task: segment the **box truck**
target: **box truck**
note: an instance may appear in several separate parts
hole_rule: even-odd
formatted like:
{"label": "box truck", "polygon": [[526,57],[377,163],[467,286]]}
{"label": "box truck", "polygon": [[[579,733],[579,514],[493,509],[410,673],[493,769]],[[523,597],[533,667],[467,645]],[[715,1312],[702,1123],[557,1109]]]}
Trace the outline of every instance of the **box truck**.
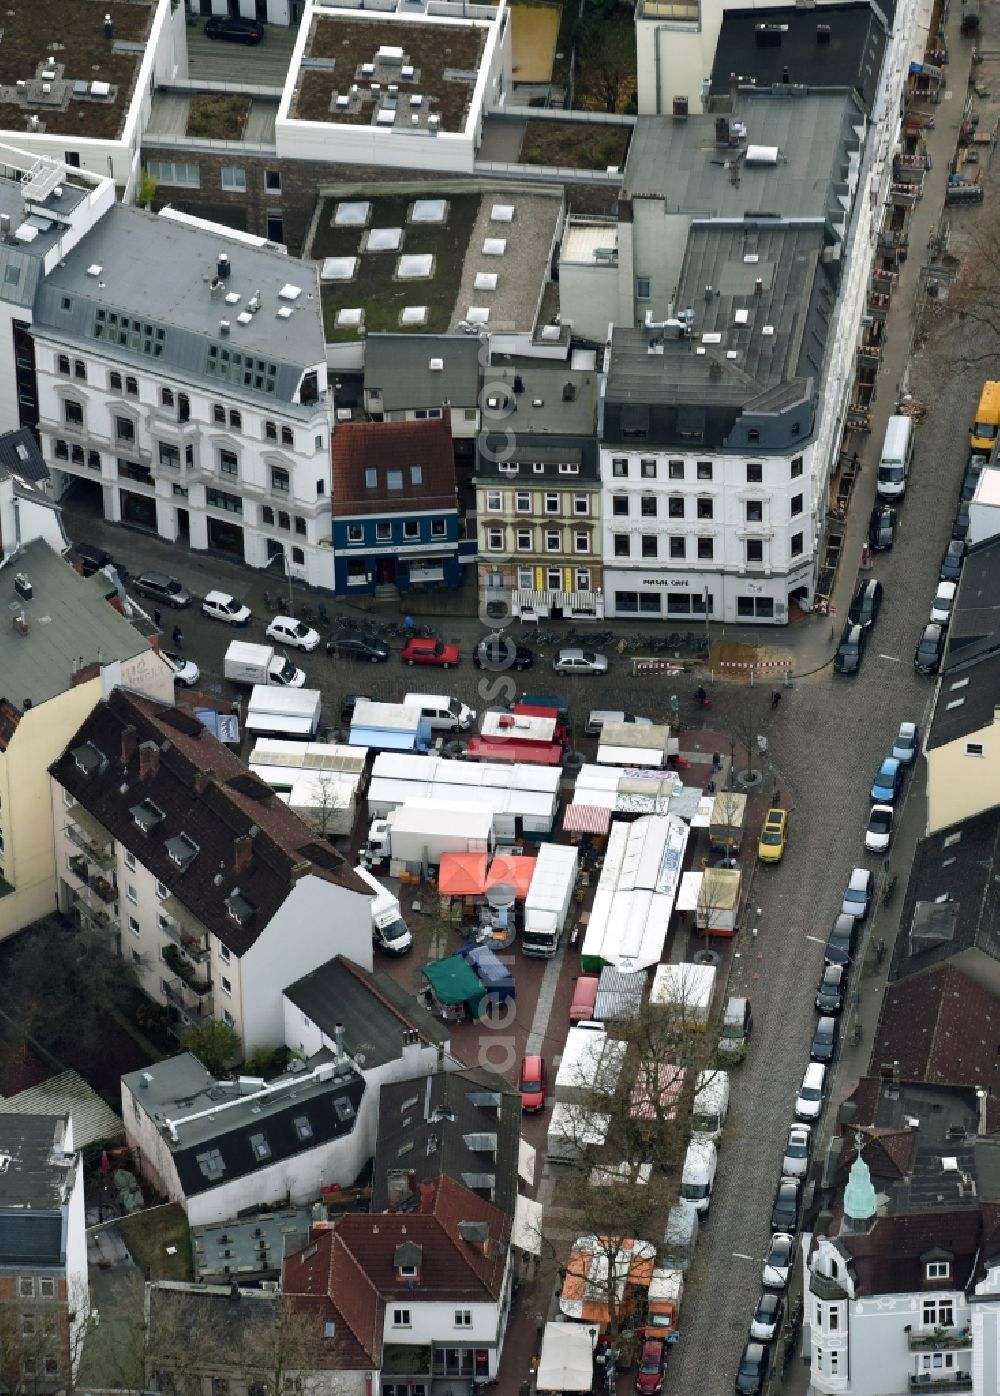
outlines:
{"label": "box truck", "polygon": [[321,717],[321,694],[319,690],[300,688],[276,688],[260,684],[253,686],[244,726],[247,732],[257,735],[270,735],[312,739],[318,733]]}
{"label": "box truck", "polygon": [[398,899],[374,877],[362,864],[355,868],[355,873],[374,893],[370,906],[373,942],[388,953],[395,955],[403,954],[411,949],[413,942],[412,936],[403,918]]}
{"label": "box truck", "polygon": [[233,683],[298,688],[304,687],[306,679],[304,672],[294,666],[287,658],[275,654],[274,646],[254,644],[242,641],[232,641],[227,649],[224,660],[224,674],[226,679]]}
{"label": "box truck", "polygon": [[448,806],[428,801],[413,801],[391,811],[385,818],[372,820],[362,859],[369,865],[386,863],[418,866],[437,865],[445,852],[475,852],[492,853],[494,843],[492,814],[490,810],[471,805]]}
{"label": "box truck", "polygon": [[884,439],[877,476],[876,491],[879,498],[889,500],[899,499],[905,494],[907,476],[912,462],[914,441],[914,424],[911,418],[899,414],[889,418]]}
{"label": "box truck", "polygon": [[548,958],[555,956],[565,926],[576,882],[579,849],[575,846],[542,843],[539,849],[534,872],[525,902],[521,947],[525,955]]}
{"label": "box truck", "polygon": [[351,716],[349,741],[351,745],[360,746],[377,751],[392,751],[416,753],[426,752],[432,739],[431,726],[418,707],[410,704],[386,703],[358,698]]}

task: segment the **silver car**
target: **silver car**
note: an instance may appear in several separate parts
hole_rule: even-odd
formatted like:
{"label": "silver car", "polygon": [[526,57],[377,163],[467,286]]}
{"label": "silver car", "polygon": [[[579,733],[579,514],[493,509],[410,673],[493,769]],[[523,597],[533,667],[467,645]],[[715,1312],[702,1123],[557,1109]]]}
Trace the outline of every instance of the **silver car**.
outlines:
{"label": "silver car", "polygon": [[803,1123],[793,1123],[789,1129],[781,1169],[782,1176],[804,1177],[808,1171],[811,1148],[811,1127]]}
{"label": "silver car", "polygon": [[594,675],[608,673],[608,658],[603,654],[578,648],[566,648],[559,650],[552,664],[555,672],[567,674],[590,674]]}
{"label": "silver car", "polygon": [[841,909],[842,913],[860,920],[866,916],[869,909],[871,893],[871,873],[868,869],[857,867],[852,871]]}
{"label": "silver car", "polygon": [[900,723],[897,733],[893,741],[892,756],[903,764],[910,764],[914,759],[919,746],[919,730],[916,723],[905,721]]}

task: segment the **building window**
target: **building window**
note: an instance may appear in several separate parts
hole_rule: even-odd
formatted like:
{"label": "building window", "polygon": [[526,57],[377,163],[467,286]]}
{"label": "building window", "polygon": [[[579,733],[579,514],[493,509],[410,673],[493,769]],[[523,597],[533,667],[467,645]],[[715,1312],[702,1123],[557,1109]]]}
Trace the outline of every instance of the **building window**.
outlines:
{"label": "building window", "polygon": [[801,476],[803,472],[803,458],[801,455],[793,458],[791,462],[790,473],[792,478],[796,478]]}
{"label": "building window", "polygon": [[67,425],[78,426],[82,427],[84,422],[84,417],[82,404],[71,400],[64,400],[64,420]]}
{"label": "building window", "polygon": [[392,528],[391,523],[386,522],[376,523],[375,532],[376,542],[387,542],[391,541],[392,533]]}
{"label": "building window", "polygon": [[575,553],[588,553],[590,550],[590,536],[588,531],[575,531],[574,546]]}
{"label": "building window", "polygon": [[124,866],[129,870],[134,870],[136,866],[136,859],[134,853],[126,850],[124,854]]}
{"label": "building window", "polygon": [[56,362],[57,372],[62,375],[69,376],[71,371],[71,364],[69,356],[65,354],[58,354]]}
{"label": "building window", "polygon": [[403,536],[404,540],[412,541],[419,540],[420,536],[420,524],[416,521],[404,521],[403,526]]}
{"label": "building window", "polygon": [[242,430],[241,414],[238,410],[230,409],[229,414],[229,425],[231,429],[238,431]]}
{"label": "building window", "polygon": [[242,516],[242,499],[238,496],[233,495],[223,491],[210,488],[206,490],[206,506]]}
{"label": "building window", "polygon": [[177,400],[179,422],[184,423],[190,420],[190,403],[189,396],[185,393],[179,393]]}
{"label": "building window", "polygon": [[686,539],[682,536],[670,536],[669,545],[669,555],[672,560],[678,560],[686,558]]}
{"label": "building window", "polygon": [[410,468],[411,485],[415,487],[422,485],[422,466],[418,464],[412,464]]}
{"label": "building window", "polygon": [[79,380],[86,382],[86,366],[84,361],[78,359],[74,361],[74,377]]}
{"label": "building window", "polygon": [[627,516],[629,512],[629,500],[627,495],[623,494],[616,494],[612,496],[612,515],[618,517]]}
{"label": "building window", "polygon": [[747,483],[762,483],[763,479],[763,466],[759,463],[748,463],[746,469],[746,475]]}
{"label": "building window", "polygon": [[574,495],[573,500],[573,509],[575,514],[580,515],[587,515],[589,511],[589,501],[587,495]]}
{"label": "building window", "polygon": [[516,530],[516,546],[519,551],[530,551],[532,544],[532,535],[530,529],[522,529],[520,528]]}
{"label": "building window", "polygon": [[363,526],[359,525],[348,525],[347,530],[347,540],[349,544],[360,544],[364,542],[363,530]]}
{"label": "building window", "polygon": [[547,530],[545,536],[545,543],[546,551],[551,552],[558,552],[561,547],[561,536],[559,531],[551,530]]}
{"label": "building window", "polygon": [[45,1298],[55,1298],[55,1281],[51,1278],[41,1278],[39,1282],[40,1290],[40,1297]]}
{"label": "building window", "polygon": [[161,185],[200,188],[200,172],[197,164],[154,160],[149,160],[146,165],[147,173]]}
{"label": "building window", "polygon": [[657,535],[645,533],[641,535],[641,557],[645,559],[655,559],[658,555],[658,540]]}
{"label": "building window", "polygon": [[265,170],[265,188],[267,192],[281,193],[282,187],[281,172],[276,170]]}
{"label": "building window", "polygon": [[18,1284],[18,1294],[20,1298],[33,1298],[35,1293],[35,1286],[33,1277],[20,1277]]}
{"label": "building window", "polygon": [[803,512],[803,494],[797,494],[791,498],[790,507],[790,514],[793,518]]}
{"label": "building window", "polygon": [[[520,568],[518,571],[518,585],[519,589],[526,590],[534,589],[534,574],[531,568]],[[494,574],[496,575],[499,581],[499,574]]]}
{"label": "building window", "polygon": [[218,403],[214,403],[212,407],[213,420],[216,424],[225,425],[226,421],[226,412],[224,407]]}
{"label": "building window", "polygon": [[228,1009],[223,1011],[223,1019],[228,1026],[234,1028],[235,1026],[235,1019],[231,1012]]}
{"label": "building window", "polygon": [[643,517],[657,517],[657,496],[647,495],[640,498],[640,515]]}
{"label": "building window", "polygon": [[231,952],[227,946],[220,944],[219,947],[219,954],[220,960],[224,963],[230,963],[231,957]]}
{"label": "building window", "polygon": [[431,538],[445,538],[447,532],[445,519],[433,519],[430,526]]}
{"label": "building window", "polygon": [[158,456],[160,465],[173,468],[179,468],[180,464],[180,453],[178,447],[164,442],[158,442]]}
{"label": "building window", "polygon": [[220,976],[220,981],[223,991],[227,996],[231,996],[232,992],[232,988],[231,981],[224,976]]}
{"label": "building window", "polygon": [[927,1327],[951,1327],[954,1323],[954,1309],[952,1300],[932,1300],[923,1302],[922,1309],[922,1326]]}
{"label": "building window", "polygon": [[655,460],[647,459],[643,459],[640,463],[640,474],[642,479],[655,479],[657,476],[657,464]]}
{"label": "building window", "polygon": [[965,747],[965,754],[970,757],[983,759],[985,751],[984,744],[977,742],[966,742]]}
{"label": "building window", "polygon": [[411,1311],[407,1309],[398,1308],[400,1309],[393,1309],[393,1327],[398,1328],[409,1328],[411,1325]]}
{"label": "building window", "polygon": [[612,472],[613,478],[628,478],[628,462],[627,458],[613,458],[612,463]]}
{"label": "building window", "polygon": [[751,539],[745,542],[746,563],[763,563],[763,541],[758,539]]}
{"label": "building window", "polygon": [[699,480],[713,480],[713,463],[708,461],[698,461],[696,468],[696,478]]}
{"label": "building window", "polygon": [[129,929],[134,935],[139,936],[141,931],[140,924],[137,918],[130,916],[128,918],[128,923]]}
{"label": "building window", "polygon": [[760,442],[760,432],[758,428],[748,428],[747,435],[748,442],[755,444]]}
{"label": "building window", "polygon": [[502,495],[500,491],[487,491],[486,498],[486,508],[488,512],[500,512],[502,508]]}
{"label": "building window", "polygon": [[615,534],[613,537],[613,548],[614,556],[626,558],[630,557],[630,538],[628,534]]}
{"label": "building window", "polygon": [[500,528],[490,528],[486,530],[487,538],[487,549],[495,551],[503,550],[503,530]]}
{"label": "building window", "polygon": [[160,900],[164,900],[169,894],[169,889],[161,882],[157,881],[156,886],[156,895]]}
{"label": "building window", "polygon": [[237,478],[239,473],[238,458],[235,452],[224,448],[220,448],[218,454],[219,470],[222,475],[232,478]]}
{"label": "building window", "polygon": [[745,510],[747,523],[756,523],[758,524],[763,522],[763,500],[751,500],[746,502]]}
{"label": "building window", "polygon": [[637,277],[637,299],[649,299],[650,295],[650,278],[644,277]]}
{"label": "building window", "polygon": [[471,1310],[466,1309],[455,1310],[455,1327],[471,1328],[472,1324],[472,1315]]}
{"label": "building window", "polygon": [[172,389],[165,387],[161,389],[160,395],[161,405],[172,409],[174,405],[174,394]]}
{"label": "building window", "polygon": [[136,887],[132,884],[127,884],[127,889],[126,893],[127,899],[132,904],[137,905],[138,899]]}
{"label": "building window", "polygon": [[531,497],[529,492],[523,491],[519,491],[515,493],[515,511],[521,513],[528,513],[531,509]]}
{"label": "building window", "polygon": [[835,1305],[831,1305],[828,1311],[828,1322],[827,1326],[829,1331],[834,1332],[839,1331],[839,1311]]}
{"label": "building window", "polygon": [[101,470],[101,458],[99,452],[93,449],[88,449],[87,454],[87,464],[88,468],[99,471]]}
{"label": "building window", "polygon": [[714,540],[709,537],[699,537],[697,540],[697,554],[698,560],[713,560],[714,556]]}
{"label": "building window", "polygon": [[946,1261],[932,1261],[926,1263],[926,1279],[931,1280],[946,1279],[950,1277],[950,1262]]}
{"label": "building window", "polygon": [[671,459],[668,463],[668,477],[672,480],[683,480],[685,477],[684,460]]}
{"label": "building window", "polygon": [[711,520],[714,516],[714,502],[712,498],[700,497],[697,500],[696,514],[698,519],[703,520]]}
{"label": "building window", "polygon": [[386,471],[386,488],[390,491],[402,491],[404,487],[403,473],[402,470],[390,469]]}
{"label": "building window", "polygon": [[74,443],[71,447],[71,459],[74,464],[84,465],[84,450],[81,445]]}
{"label": "building window", "polygon": [[265,437],[267,440],[276,441],[278,438],[277,424],[270,420],[265,420],[264,426],[265,428]]}
{"label": "building window", "polygon": [[55,458],[65,460],[69,459],[69,448],[67,442],[62,439],[54,439],[53,452]]}
{"label": "building window", "polygon": [[291,526],[291,517],[287,512],[279,510],[277,517],[277,522],[279,529],[290,530]]}
{"label": "building window", "polygon": [[135,444],[135,424],[132,419],[120,416],[115,416],[115,430],[116,440],[120,443]]}
{"label": "building window", "polygon": [[137,380],[134,376],[126,376],[125,381],[125,391],[126,395],[134,397],[139,397],[139,392]]}
{"label": "building window", "polygon": [[668,499],[668,517],[672,519],[683,519],[685,516],[685,500],[683,496],[671,495]]}
{"label": "building window", "polygon": [[287,469],[280,467],[272,467],[270,472],[271,480],[271,491],[277,493],[288,494],[290,490],[290,475]]}
{"label": "building window", "polygon": [[245,169],[237,167],[222,167],[221,172],[221,185],[223,190],[229,192],[238,192],[242,193],[246,191],[246,174]]}
{"label": "building window", "polygon": [[804,541],[804,537],[803,533],[799,532],[791,536],[790,545],[790,552],[792,557],[801,555],[803,551]]}
{"label": "building window", "polygon": [[546,514],[559,514],[559,494],[547,493],[544,498],[544,509]]}
{"label": "building window", "polygon": [[562,584],[562,573],[560,568],[547,568],[547,588],[551,591],[560,591]]}

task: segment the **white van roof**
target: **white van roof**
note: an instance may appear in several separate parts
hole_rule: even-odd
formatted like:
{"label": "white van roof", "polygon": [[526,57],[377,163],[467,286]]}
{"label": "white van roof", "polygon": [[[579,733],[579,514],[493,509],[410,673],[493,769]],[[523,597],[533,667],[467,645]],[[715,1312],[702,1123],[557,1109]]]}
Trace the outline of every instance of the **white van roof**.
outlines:
{"label": "white van roof", "polygon": [[412,692],[405,695],[403,701],[404,705],[423,708],[445,709],[449,708],[454,700],[450,696],[444,695]]}

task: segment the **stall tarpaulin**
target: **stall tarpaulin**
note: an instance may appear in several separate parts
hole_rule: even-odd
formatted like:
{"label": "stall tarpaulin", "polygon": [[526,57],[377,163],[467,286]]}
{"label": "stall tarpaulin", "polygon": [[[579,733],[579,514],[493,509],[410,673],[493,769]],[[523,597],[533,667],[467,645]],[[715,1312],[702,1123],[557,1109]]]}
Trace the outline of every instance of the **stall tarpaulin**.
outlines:
{"label": "stall tarpaulin", "polygon": [[592,1392],[594,1369],[593,1356],[599,1331],[597,1326],[574,1322],[553,1322],[546,1323],[536,1377],[536,1388],[539,1393],[548,1392],[570,1393],[575,1392]]}
{"label": "stall tarpaulin", "polygon": [[448,852],[441,855],[439,870],[438,887],[440,895],[454,897],[482,895],[487,885],[487,853]]}
{"label": "stall tarpaulin", "polygon": [[519,1193],[516,1197],[511,1240],[513,1245],[530,1255],[540,1255],[542,1247],[542,1221],[544,1209],[542,1204]]}
{"label": "stall tarpaulin", "polygon": [[518,1172],[520,1179],[530,1186],[534,1184],[537,1158],[537,1150],[521,1137],[519,1141],[518,1152]]}
{"label": "stall tarpaulin", "polygon": [[572,803],[565,808],[562,825],[564,832],[568,832],[606,835],[610,827],[612,813],[610,809],[594,805]]}
{"label": "stall tarpaulin", "polygon": [[464,1006],[473,1017],[477,1017],[485,994],[484,986],[473,968],[461,954],[442,960],[431,962],[424,966],[423,973],[437,1001],[446,1006]]}
{"label": "stall tarpaulin", "polygon": [[516,899],[522,901],[527,897],[537,861],[535,857],[498,855],[493,860],[486,882],[487,888],[502,884],[514,887]]}

